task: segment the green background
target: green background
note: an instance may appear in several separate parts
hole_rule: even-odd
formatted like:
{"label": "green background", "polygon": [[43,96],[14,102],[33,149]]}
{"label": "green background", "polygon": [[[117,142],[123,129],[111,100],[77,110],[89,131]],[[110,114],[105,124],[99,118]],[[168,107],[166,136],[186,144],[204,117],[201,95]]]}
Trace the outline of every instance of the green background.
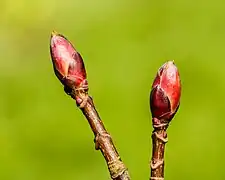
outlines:
{"label": "green background", "polygon": [[93,135],[85,119],[73,100],[64,94],[62,86],[54,75],[49,52],[49,42],[51,31],[55,30],[65,35],[75,46],[82,55],[87,69],[90,92],[92,96],[106,127],[112,136],[122,158],[129,169],[132,179],[149,179],[149,163],[151,148],[151,118],[149,110],[149,95],[152,82],[158,69],[165,61],[174,59],[179,69],[182,82],[182,95],[180,108],[168,131],[169,141],[166,147],[166,158],[165,180],[172,180],[225,179],[224,163],[225,133],[225,109],[224,104],[225,80],[225,4],[223,0],[206,1],[194,0],[172,0],[168,1],[132,0],[66,0],[62,1],[44,0],[33,1],[27,0],[0,0],[0,174],[0,180],[66,180],[109,179],[109,175],[103,158],[100,152],[94,150]]}

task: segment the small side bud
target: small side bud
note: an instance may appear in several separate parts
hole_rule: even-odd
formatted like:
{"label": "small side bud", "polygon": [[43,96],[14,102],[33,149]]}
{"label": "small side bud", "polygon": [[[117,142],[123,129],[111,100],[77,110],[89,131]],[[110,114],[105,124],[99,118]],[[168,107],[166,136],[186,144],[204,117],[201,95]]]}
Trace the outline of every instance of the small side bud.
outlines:
{"label": "small side bud", "polygon": [[159,123],[168,123],[173,117],[177,111],[179,107],[180,102],[181,90],[181,84],[178,70],[173,61],[168,61],[159,69],[152,86],[151,94],[150,95],[150,106],[153,119],[157,119],[162,122]]}
{"label": "small side bud", "polygon": [[81,56],[76,50],[73,46],[64,36],[53,31],[51,35],[50,44],[50,49],[51,55],[54,71],[56,75],[61,82],[65,87],[65,88],[68,92],[73,89],[77,89],[82,88],[87,89],[88,85],[86,78],[86,73],[84,64]]}

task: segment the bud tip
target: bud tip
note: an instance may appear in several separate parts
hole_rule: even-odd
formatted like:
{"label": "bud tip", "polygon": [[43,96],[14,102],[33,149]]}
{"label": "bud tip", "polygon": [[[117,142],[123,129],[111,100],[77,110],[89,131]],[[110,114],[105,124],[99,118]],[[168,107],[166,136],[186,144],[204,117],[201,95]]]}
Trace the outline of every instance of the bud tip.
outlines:
{"label": "bud tip", "polygon": [[58,35],[59,35],[54,29],[51,34],[51,37]]}

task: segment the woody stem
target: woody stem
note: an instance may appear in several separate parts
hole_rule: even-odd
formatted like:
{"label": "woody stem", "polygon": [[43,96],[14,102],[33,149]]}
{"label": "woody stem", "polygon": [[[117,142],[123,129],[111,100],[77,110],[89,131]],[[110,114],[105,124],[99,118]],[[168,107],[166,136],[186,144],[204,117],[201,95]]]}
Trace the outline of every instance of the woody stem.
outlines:
{"label": "woody stem", "polygon": [[151,169],[151,173],[150,180],[164,180],[164,160],[165,144],[168,142],[166,130],[168,126],[168,124],[155,125],[153,124],[154,129],[152,133],[152,147],[153,145],[152,152],[152,158],[150,164]]}
{"label": "woody stem", "polygon": [[70,94],[72,98],[76,100],[78,106],[81,110],[88,121],[89,124],[93,132],[95,137],[94,142],[95,140],[95,148],[96,150],[100,150],[107,164],[108,169],[112,180],[130,180],[129,174],[128,171],[120,157],[118,152],[113,142],[112,138],[105,128],[101,119],[96,109],[92,99],[84,90],[80,89],[75,91]]}

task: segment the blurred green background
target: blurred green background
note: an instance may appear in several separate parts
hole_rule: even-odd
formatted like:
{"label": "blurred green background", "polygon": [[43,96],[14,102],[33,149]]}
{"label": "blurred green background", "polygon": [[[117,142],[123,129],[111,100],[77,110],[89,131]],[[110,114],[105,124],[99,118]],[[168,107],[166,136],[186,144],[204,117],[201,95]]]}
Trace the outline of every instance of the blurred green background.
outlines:
{"label": "blurred green background", "polygon": [[152,82],[159,67],[167,60],[174,59],[180,71],[183,88],[180,108],[168,130],[169,142],[166,147],[166,158],[165,180],[225,179],[224,163],[225,133],[225,113],[224,109],[225,91],[225,3],[221,0],[208,1],[190,0],[151,1],[147,0],[66,0],[62,1],[44,0],[35,1],[25,0],[0,0],[0,108],[0,180],[66,180],[109,179],[109,175],[103,159],[101,153],[94,150],[93,135],[84,117],[76,106],[74,101],[64,94],[63,88],[54,75],[49,53],[49,42],[51,30],[55,30],[63,34],[72,41],[82,55],[87,69],[91,95],[107,128],[111,134],[123,160],[129,169],[132,179],[149,179],[149,163],[151,148],[151,118],[149,110],[149,94]]}

